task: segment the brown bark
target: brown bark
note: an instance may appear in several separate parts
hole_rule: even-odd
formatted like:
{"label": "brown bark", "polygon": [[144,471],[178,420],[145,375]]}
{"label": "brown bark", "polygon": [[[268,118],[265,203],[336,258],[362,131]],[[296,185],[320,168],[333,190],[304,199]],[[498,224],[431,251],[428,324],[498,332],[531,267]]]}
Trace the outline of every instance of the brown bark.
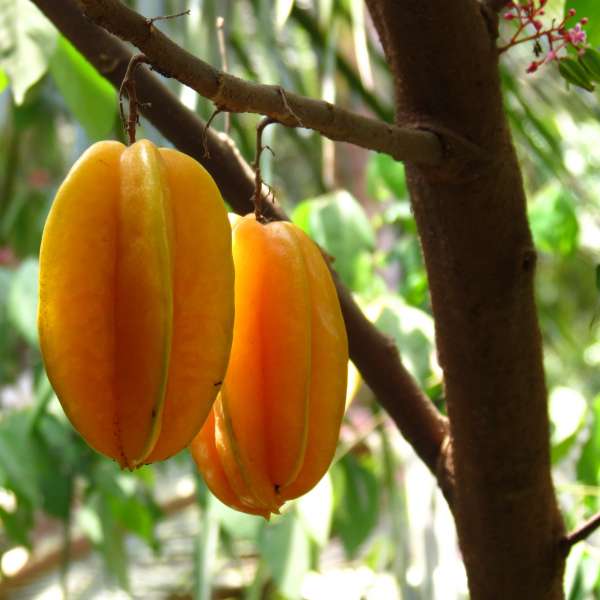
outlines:
{"label": "brown bark", "polygon": [[473,0],[450,2],[443,0],[367,0],[394,77],[397,123],[431,124],[434,130],[448,129],[480,146],[480,158],[452,171],[407,164],[409,187],[429,277],[440,363],[443,369],[452,440],[455,482],[454,513],[473,600],[510,599],[562,599],[563,554],[559,545],[563,530],[550,475],[549,434],[541,345],[534,301],[533,279],[536,256],[527,222],[525,198],[520,173],[502,109],[496,51],[479,4]]}

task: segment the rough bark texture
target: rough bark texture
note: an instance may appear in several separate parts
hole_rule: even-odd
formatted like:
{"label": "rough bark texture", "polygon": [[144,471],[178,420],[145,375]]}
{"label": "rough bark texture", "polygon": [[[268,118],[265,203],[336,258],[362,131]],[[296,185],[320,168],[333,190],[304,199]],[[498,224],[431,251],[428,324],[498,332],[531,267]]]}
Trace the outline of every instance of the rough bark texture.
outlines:
{"label": "rough bark texture", "polygon": [[541,348],[533,290],[535,253],[526,217],[526,206],[520,173],[503,113],[495,48],[487,20],[482,17],[481,6],[473,0],[450,2],[443,0],[367,0],[395,80],[397,123],[428,124],[437,130],[450,129],[481,147],[480,158],[451,171],[407,164],[409,187],[429,277],[440,363],[444,371],[455,470],[454,513],[473,600],[551,600],[562,598],[563,554],[558,546],[563,530],[550,475],[549,428]]}

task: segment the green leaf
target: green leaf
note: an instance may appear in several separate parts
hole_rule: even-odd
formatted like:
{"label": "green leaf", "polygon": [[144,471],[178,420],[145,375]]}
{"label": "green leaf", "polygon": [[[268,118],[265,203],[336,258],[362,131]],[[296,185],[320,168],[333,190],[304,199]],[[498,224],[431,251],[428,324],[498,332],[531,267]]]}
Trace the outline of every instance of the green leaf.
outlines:
{"label": "green leaf", "polygon": [[357,291],[367,287],[373,272],[373,268],[370,256],[375,244],[375,236],[371,225],[362,207],[350,193],[344,189],[301,202],[292,213],[292,220],[307,233],[335,259],[333,266],[347,285]]}
{"label": "green leaf", "polygon": [[54,27],[30,0],[0,0],[0,66],[4,71],[11,81],[13,94],[16,104],[23,104],[27,91],[47,72],[49,58],[54,48],[57,33]]}
{"label": "green leaf", "polygon": [[536,196],[534,200],[529,206],[528,215],[536,246],[542,251],[567,256],[572,254],[577,249],[579,233],[579,226],[572,200],[562,188],[557,185],[551,185]]}
{"label": "green leaf", "polygon": [[590,92],[594,91],[595,87],[590,78],[588,71],[576,59],[568,57],[560,60],[558,66],[559,72],[564,79],[570,83],[586,90]]}
{"label": "green leaf", "polygon": [[32,347],[38,347],[37,318],[38,290],[38,283],[39,267],[37,259],[30,258],[22,263],[14,275],[8,299],[8,312],[10,320],[13,325]]}
{"label": "green leaf", "polygon": [[41,504],[41,497],[38,485],[37,472],[36,450],[29,432],[29,412],[25,410],[11,413],[0,421],[0,472],[7,483],[6,487],[13,489],[17,495],[25,499],[31,505],[38,508]]}
{"label": "green leaf", "polygon": [[369,195],[379,200],[386,200],[391,197],[399,200],[407,198],[407,190],[404,165],[386,154],[380,153],[372,153],[369,158],[367,166],[367,190]]}
{"label": "green leaf", "polygon": [[287,598],[299,598],[304,575],[308,572],[310,565],[310,546],[308,537],[295,511],[290,511],[275,519],[272,524],[264,528],[259,539],[259,549],[271,572],[274,581],[279,591]]}
{"label": "green leaf", "polygon": [[587,71],[591,79],[596,82],[600,84],[600,53],[596,50],[592,48],[588,48],[584,54],[578,58],[579,61]]}
{"label": "green leaf", "polygon": [[427,384],[434,368],[434,327],[433,320],[429,314],[413,306],[408,305],[399,298],[388,294],[380,297],[366,308],[366,313],[381,331],[392,337],[398,347],[402,349],[403,361],[408,370],[412,373],[423,386]]}
{"label": "green leaf", "polygon": [[275,5],[275,23],[277,30],[281,30],[285,25],[291,13],[292,9],[294,5],[294,0],[276,0]]}
{"label": "green leaf", "polygon": [[584,397],[578,391],[565,387],[556,387],[551,392],[549,398],[549,409],[552,428],[551,442],[552,446],[552,461],[557,462],[564,458],[577,440],[578,434],[584,426],[587,412],[587,404]]}
{"label": "green leaf", "polygon": [[297,500],[296,507],[300,518],[306,530],[314,541],[321,547],[325,546],[329,539],[333,510],[333,488],[330,475],[327,473],[315,487],[309,492]]}
{"label": "green leaf", "polygon": [[103,139],[112,128],[114,123],[116,112],[116,94],[110,83],[99,74],[96,70],[77,50],[68,40],[61,35],[58,39],[56,49],[50,62],[50,72],[68,107],[84,127],[89,138],[93,140]]}
{"label": "green leaf", "polygon": [[4,70],[0,69],[0,94],[3,93],[7,86],[8,86],[9,82],[8,78]]}
{"label": "green leaf", "polygon": [[576,465],[577,482],[592,486],[597,486],[600,481],[600,465],[598,462],[598,456],[600,456],[600,396],[596,397],[591,406],[593,415],[592,423],[589,429],[589,435],[585,442]]}
{"label": "green leaf", "polygon": [[335,496],[334,529],[340,535],[347,555],[351,558],[355,556],[358,550],[376,525],[379,513],[379,483],[373,470],[366,461],[360,461],[351,454],[347,454],[332,469]]}

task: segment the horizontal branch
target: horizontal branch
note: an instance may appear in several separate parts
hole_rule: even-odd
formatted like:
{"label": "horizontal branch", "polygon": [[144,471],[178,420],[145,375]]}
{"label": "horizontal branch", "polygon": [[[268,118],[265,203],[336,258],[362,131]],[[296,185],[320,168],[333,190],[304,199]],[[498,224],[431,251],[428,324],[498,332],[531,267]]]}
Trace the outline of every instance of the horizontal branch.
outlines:
{"label": "horizontal branch", "polygon": [[177,79],[211,101],[222,111],[255,113],[268,116],[287,126],[312,129],[333,140],[351,143],[364,148],[386,153],[398,160],[430,165],[439,165],[443,158],[442,144],[436,134],[415,128],[403,128],[358,114],[324,101],[300,96],[277,86],[254,83],[220,71],[181,48],[158,30],[150,20],[146,19],[117,0],[79,0],[85,14],[96,23],[121,38],[134,44],[145,54],[160,73]]}
{"label": "horizontal branch", "polygon": [[[439,481],[441,487],[449,498],[451,473],[440,467],[440,449],[447,438],[448,426],[446,420],[419,388],[402,363],[397,349],[389,338],[380,332],[363,314],[347,289],[335,278],[336,286],[348,334],[351,358],[365,381],[398,428]],[[252,171],[226,136],[205,129],[205,123],[189,110],[147,69],[139,68],[136,73],[137,94],[143,102],[141,108],[143,113],[165,137],[169,139],[179,148],[203,164],[215,179],[224,196],[236,212],[244,215],[253,209],[251,198],[255,189]],[[105,77],[118,89],[124,76],[132,55],[121,42],[84,18],[75,0],[32,0],[36,4]],[[269,216],[278,219],[287,219],[286,215],[271,203],[265,203]],[[210,158],[204,154],[203,139],[206,132]]]}

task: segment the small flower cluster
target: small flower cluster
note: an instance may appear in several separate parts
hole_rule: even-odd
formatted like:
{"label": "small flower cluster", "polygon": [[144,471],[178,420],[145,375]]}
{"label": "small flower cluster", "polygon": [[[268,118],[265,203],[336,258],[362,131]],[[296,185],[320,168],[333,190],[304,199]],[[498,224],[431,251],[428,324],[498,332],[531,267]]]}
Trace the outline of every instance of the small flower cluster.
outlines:
{"label": "small flower cluster", "polygon": [[[535,41],[534,51],[538,57],[543,53],[541,41],[545,40],[549,49],[546,55],[531,62],[527,69],[527,73],[533,73],[543,64],[559,60],[564,57],[559,53],[569,47],[575,48],[579,55],[583,55],[587,47],[587,36],[583,28],[588,22],[588,18],[581,18],[572,28],[567,28],[566,23],[576,15],[576,9],[570,9],[564,19],[558,23],[553,20],[550,27],[546,28],[541,18],[545,13],[545,6],[548,0],[527,0],[525,4],[515,0],[505,4],[508,11],[502,17],[508,21],[517,21],[518,25],[516,32],[505,46],[501,47],[498,51],[503,52],[516,45],[530,41]],[[532,28],[534,33],[528,33]]]}

